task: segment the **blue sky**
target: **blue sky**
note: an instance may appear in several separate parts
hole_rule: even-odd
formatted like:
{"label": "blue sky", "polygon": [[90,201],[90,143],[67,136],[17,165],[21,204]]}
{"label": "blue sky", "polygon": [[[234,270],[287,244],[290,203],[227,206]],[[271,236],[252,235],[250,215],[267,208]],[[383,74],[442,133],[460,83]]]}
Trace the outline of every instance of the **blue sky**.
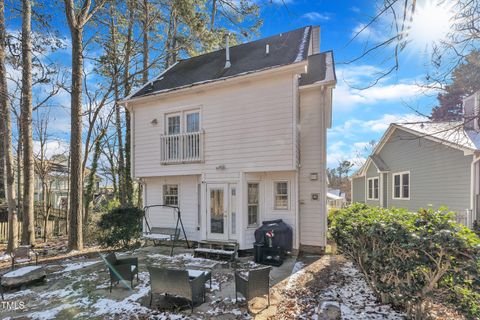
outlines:
{"label": "blue sky", "polygon": [[[334,50],[338,83],[334,93],[333,116],[333,126],[328,135],[328,167],[335,167],[340,160],[355,160],[357,166],[365,155],[358,156],[358,151],[363,150],[365,144],[372,140],[378,141],[390,122],[416,121],[420,118],[416,111],[427,114],[436,103],[435,92],[423,92],[416,84],[422,82],[428,69],[429,62],[428,55],[421,45],[413,45],[400,55],[399,69],[382,80],[375,86],[366,90],[357,89],[370,83],[383,68],[382,62],[389,49],[352,64],[345,64],[350,60],[359,56],[366,46],[381,40],[388,36],[390,28],[387,19],[381,20],[352,41],[353,34],[377,12],[376,1],[354,1],[338,0],[334,1],[284,0],[285,5],[279,0],[262,0],[271,5],[262,6],[261,15],[264,21],[259,37],[264,37],[308,25],[321,25],[321,51]],[[67,110],[59,108],[52,115],[51,129],[55,131],[55,136],[68,142],[69,116]],[[61,6],[53,17],[53,23],[68,42],[69,32]],[[51,54],[50,58],[61,61],[66,66],[70,65],[69,47],[65,50]],[[56,99],[59,105],[69,105],[69,94],[63,91]],[[19,18],[9,20],[9,30],[18,30],[20,26]],[[419,7],[434,0],[418,0]],[[417,34],[423,34],[424,25],[420,25]],[[431,36],[431,32],[425,35]]]}
{"label": "blue sky", "polygon": [[[291,0],[286,2],[288,10],[282,7],[271,7],[263,10],[264,25],[262,29],[262,37],[306,25],[313,24],[321,26],[321,51],[333,50],[336,64],[338,83],[334,93],[333,116],[333,125],[328,135],[328,167],[335,167],[340,160],[350,160],[358,158],[358,151],[364,150],[365,144],[372,140],[378,141],[390,122],[418,121],[419,113],[428,114],[436,102],[436,92],[426,92],[416,85],[422,82],[428,69],[428,54],[418,46],[409,47],[400,57],[400,69],[368,90],[357,90],[356,87],[363,87],[376,77],[375,75],[381,68],[382,57],[375,57],[352,64],[345,63],[360,55],[366,43],[372,43],[384,37],[389,30],[388,25],[380,23],[349,43],[355,31],[376,14],[375,1],[321,1]],[[356,159],[354,163],[359,163],[363,159]]]}

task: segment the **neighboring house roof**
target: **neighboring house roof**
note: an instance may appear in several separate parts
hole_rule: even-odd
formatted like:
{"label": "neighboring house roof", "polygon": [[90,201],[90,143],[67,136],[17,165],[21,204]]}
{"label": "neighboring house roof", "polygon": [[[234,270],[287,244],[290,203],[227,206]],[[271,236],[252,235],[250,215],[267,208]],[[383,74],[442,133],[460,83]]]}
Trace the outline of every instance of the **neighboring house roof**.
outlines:
{"label": "neighboring house roof", "polygon": [[[311,32],[313,27],[307,26],[295,30],[250,42],[230,47],[230,67],[225,68],[226,56],[225,49],[215,51],[179,61],[166,70],[156,78],[151,81],[125,99],[137,98],[203,84],[292,64],[308,60],[309,65],[320,70],[302,76],[303,80],[301,80],[303,84],[311,84],[324,80],[335,80],[335,74],[333,64],[333,55],[331,51],[308,56]],[[269,45],[269,53],[266,55],[266,45]]]}
{"label": "neighboring house roof", "polygon": [[388,167],[380,156],[375,154],[372,154],[369,158],[377,168],[378,170],[379,171],[384,172],[389,171],[389,169]]}
{"label": "neighboring house roof", "polygon": [[355,178],[363,176],[371,163],[375,165],[379,171],[390,171],[378,154],[395,130],[399,129],[412,134],[420,138],[425,138],[447,146],[461,150],[468,154],[476,152],[480,150],[480,132],[466,128],[463,121],[454,121],[450,122],[426,122],[404,123],[392,123],[387,130],[365,163],[351,178]]}
{"label": "neighboring house roof", "polygon": [[343,197],[345,196],[345,192],[344,194],[340,189],[337,189],[329,188],[327,192],[331,194],[335,195],[339,197]]}
{"label": "neighboring house roof", "polygon": [[340,196],[339,196],[329,192],[327,192],[327,195],[326,195],[328,199],[335,200],[342,200],[345,198]]}
{"label": "neighboring house roof", "polygon": [[393,125],[403,129],[414,134],[425,137],[436,139],[441,143],[445,144],[451,147],[462,149],[469,149],[473,151],[480,150],[480,133],[474,130],[466,129],[463,121],[457,121],[453,122],[426,122],[416,123],[394,124]]}

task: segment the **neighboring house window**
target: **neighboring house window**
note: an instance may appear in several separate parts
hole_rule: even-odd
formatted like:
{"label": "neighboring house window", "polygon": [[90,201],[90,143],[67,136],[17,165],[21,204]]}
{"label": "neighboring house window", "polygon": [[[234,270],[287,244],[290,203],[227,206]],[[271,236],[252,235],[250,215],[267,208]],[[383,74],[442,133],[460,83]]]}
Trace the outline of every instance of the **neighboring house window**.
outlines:
{"label": "neighboring house window", "polygon": [[164,205],[177,206],[178,206],[178,185],[164,185],[163,188],[163,199]]}
{"label": "neighboring house window", "polygon": [[393,174],[393,199],[409,199],[410,195],[410,173],[408,172],[401,172],[399,173]]}
{"label": "neighboring house window", "polygon": [[274,208],[278,210],[283,210],[288,209],[288,182],[275,182],[274,185]]}
{"label": "neighboring house window", "polygon": [[259,217],[259,184],[257,183],[248,183],[248,190],[247,195],[248,201],[247,199],[248,205],[247,203],[248,209],[248,225],[249,227],[256,226],[258,225]]}
{"label": "neighboring house window", "polygon": [[368,200],[378,200],[379,198],[379,178],[377,177],[373,178],[369,178],[367,181],[368,192],[367,197]]}

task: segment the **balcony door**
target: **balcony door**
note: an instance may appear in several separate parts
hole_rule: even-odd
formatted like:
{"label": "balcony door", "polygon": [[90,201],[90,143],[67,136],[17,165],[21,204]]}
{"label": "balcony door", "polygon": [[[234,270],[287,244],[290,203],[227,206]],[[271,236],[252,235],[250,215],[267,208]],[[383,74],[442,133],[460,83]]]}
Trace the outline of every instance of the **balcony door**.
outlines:
{"label": "balcony door", "polygon": [[180,158],[180,140],[178,135],[181,131],[181,114],[172,114],[167,116],[167,137],[168,137],[166,142],[167,154],[168,159],[173,160]]}
{"label": "balcony door", "polygon": [[225,240],[236,237],[236,189],[235,184],[207,184],[207,238],[210,240]]}

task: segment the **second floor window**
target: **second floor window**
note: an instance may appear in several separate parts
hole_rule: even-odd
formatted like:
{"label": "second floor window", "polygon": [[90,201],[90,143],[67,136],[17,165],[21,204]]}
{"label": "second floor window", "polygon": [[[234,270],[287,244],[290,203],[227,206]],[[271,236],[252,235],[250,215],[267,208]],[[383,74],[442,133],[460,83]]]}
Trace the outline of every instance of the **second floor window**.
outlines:
{"label": "second floor window", "polygon": [[171,135],[178,134],[181,132],[181,128],[180,115],[171,115],[167,117],[167,134]]}
{"label": "second floor window", "polygon": [[164,205],[177,206],[178,206],[178,185],[164,185],[163,188],[163,201]]}
{"label": "second floor window", "polygon": [[186,121],[186,132],[196,132],[200,131],[200,117],[199,112],[189,112],[191,113],[187,113],[185,117]]}
{"label": "second floor window", "polygon": [[168,135],[174,135],[182,133],[192,133],[200,131],[200,112],[197,110],[193,111],[188,111],[169,114],[166,115],[166,126],[165,133]]}

